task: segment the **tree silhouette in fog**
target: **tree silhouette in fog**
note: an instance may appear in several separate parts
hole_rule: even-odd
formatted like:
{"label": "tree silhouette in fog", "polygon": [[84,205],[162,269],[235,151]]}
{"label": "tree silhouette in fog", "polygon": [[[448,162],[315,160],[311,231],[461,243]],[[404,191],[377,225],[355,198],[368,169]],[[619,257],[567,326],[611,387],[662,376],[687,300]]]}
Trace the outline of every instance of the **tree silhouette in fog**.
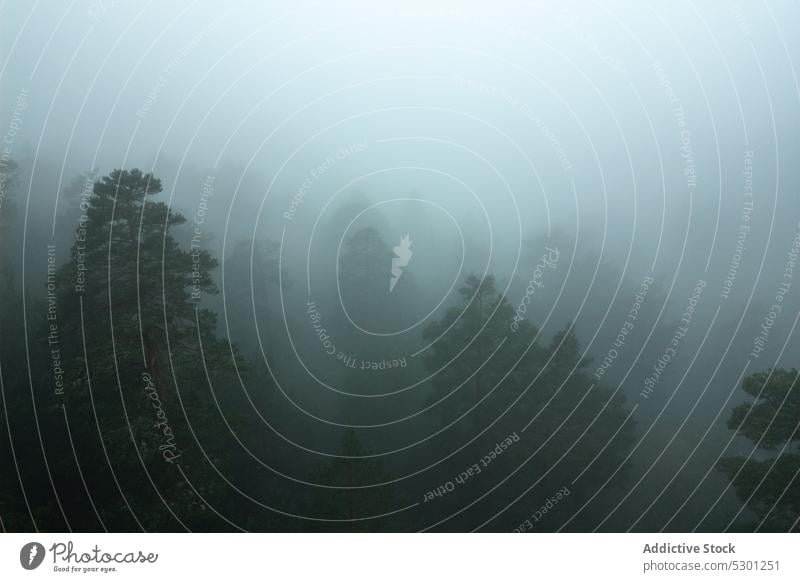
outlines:
{"label": "tree silhouette in fog", "polygon": [[[215,336],[216,314],[198,306],[192,295],[217,292],[210,274],[217,261],[206,252],[181,249],[169,231],[186,220],[163,203],[148,200],[162,191],[159,179],[136,170],[116,170],[94,183],[86,215],[79,221],[69,259],[47,280],[47,302],[33,311],[34,349],[31,355],[34,413],[41,429],[42,445],[30,448],[46,450],[46,476],[29,471],[23,485],[35,500],[34,518],[39,529],[114,530],[228,529],[208,504],[213,500],[222,509],[231,497],[220,495],[220,480],[209,469],[210,462],[224,467],[222,451],[234,450],[219,411],[224,409],[235,426],[241,405],[230,390],[234,377],[229,346]],[[14,415],[19,420],[32,414],[20,407]],[[238,512],[229,506],[224,513],[236,517]]]}
{"label": "tree silhouette in fog", "polygon": [[11,297],[11,292],[14,288],[15,270],[10,250],[15,248],[14,240],[15,232],[13,228],[17,217],[16,198],[18,183],[19,166],[14,159],[0,159],[0,290],[7,294],[7,299]]}
{"label": "tree silhouette in fog", "polygon": [[[778,532],[797,531],[800,520],[800,455],[796,449],[800,436],[800,392],[797,385],[799,371],[795,369],[773,369],[752,374],[744,379],[741,389],[752,398],[734,408],[728,422],[728,427],[739,435],[753,442],[755,447],[751,456],[730,456],[721,460],[719,468],[731,481],[738,495],[756,516],[756,525],[759,529]],[[759,450],[777,452],[776,456],[766,457],[757,454]]]}
{"label": "tree silhouette in fog", "polygon": [[340,261],[339,274],[343,302],[354,321],[360,325],[369,325],[386,319],[384,315],[388,294],[392,253],[376,229],[368,227],[359,230],[345,240]]}
{"label": "tree silhouette in fog", "polygon": [[[435,400],[441,400],[442,424],[449,427],[443,435],[444,450],[455,449],[469,441],[465,458],[474,462],[496,443],[511,433],[516,433],[522,438],[492,463],[496,480],[519,468],[519,481],[531,484],[530,491],[524,492],[511,515],[517,515],[579,477],[570,488],[574,491],[541,529],[546,530],[565,522],[618,468],[622,467],[601,494],[624,484],[626,472],[623,461],[633,441],[633,427],[623,398],[591,380],[587,371],[588,360],[582,357],[580,345],[570,325],[547,342],[541,338],[535,325],[524,318],[515,320],[516,311],[506,297],[497,291],[493,277],[479,278],[471,274],[460,289],[461,303],[450,308],[443,317],[426,328],[424,338],[433,343],[425,363],[434,377]],[[570,525],[570,529],[588,529],[604,514],[594,505],[580,514]],[[508,490],[501,489],[489,498],[487,514],[502,507],[514,497]],[[507,530],[515,527],[514,518],[506,515],[493,520],[493,527]],[[453,508],[464,503],[453,496]]]}
{"label": "tree silhouette in fog", "polygon": [[[382,459],[367,456],[370,452],[363,444],[353,429],[349,428],[344,431],[336,457],[316,468],[312,476],[313,482],[338,488],[315,488],[311,494],[309,513],[324,521],[315,522],[319,529],[338,531],[374,531],[383,529],[386,525],[385,519],[378,517],[392,512],[397,508],[392,485],[373,486],[391,480],[390,473],[385,469]],[[323,520],[338,520],[330,523]]]}

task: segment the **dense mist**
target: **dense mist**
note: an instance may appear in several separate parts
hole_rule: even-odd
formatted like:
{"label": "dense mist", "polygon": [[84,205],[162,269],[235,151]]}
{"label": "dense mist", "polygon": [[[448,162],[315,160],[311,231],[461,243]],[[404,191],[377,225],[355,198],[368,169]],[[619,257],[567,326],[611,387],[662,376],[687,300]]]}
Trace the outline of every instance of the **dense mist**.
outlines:
{"label": "dense mist", "polygon": [[0,520],[3,531],[798,531],[800,516],[800,397],[798,393],[800,294],[800,87],[794,65],[800,49],[794,30],[800,10],[793,2],[402,2],[149,2],[4,2],[0,14]]}

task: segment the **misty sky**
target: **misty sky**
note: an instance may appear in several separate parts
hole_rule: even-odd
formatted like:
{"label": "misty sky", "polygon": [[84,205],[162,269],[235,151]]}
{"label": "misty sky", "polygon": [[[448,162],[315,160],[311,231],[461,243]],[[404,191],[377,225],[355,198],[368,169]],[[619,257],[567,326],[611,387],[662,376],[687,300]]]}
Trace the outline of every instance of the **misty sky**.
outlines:
{"label": "misty sky", "polygon": [[[557,228],[591,231],[604,240],[612,260],[623,261],[632,247],[640,272],[652,265],[666,272],[677,267],[685,241],[694,251],[680,263],[704,270],[709,262],[724,264],[729,257],[740,212],[744,152],[754,150],[755,220],[761,228],[749,242],[764,246],[767,229],[795,227],[797,171],[791,153],[797,149],[797,80],[792,67],[793,39],[778,25],[798,18],[793,3],[657,6],[647,3],[510,3],[490,6],[469,2],[408,3],[382,8],[372,3],[242,3],[233,8],[210,2],[170,4],[101,1],[9,3],[3,9],[2,107],[10,114],[21,90],[28,92],[12,154],[57,166],[59,178],[34,194],[55,206],[55,193],[72,174],[92,168],[141,167],[171,174],[170,189],[180,190],[187,171],[209,172],[231,163],[267,215],[278,214],[312,169],[343,146],[367,145],[323,176],[325,190],[356,189],[386,197],[419,196],[447,206],[476,233],[516,247],[519,239]],[[316,190],[304,198],[305,214],[315,214],[328,200]],[[685,172],[695,173],[692,188]]]}

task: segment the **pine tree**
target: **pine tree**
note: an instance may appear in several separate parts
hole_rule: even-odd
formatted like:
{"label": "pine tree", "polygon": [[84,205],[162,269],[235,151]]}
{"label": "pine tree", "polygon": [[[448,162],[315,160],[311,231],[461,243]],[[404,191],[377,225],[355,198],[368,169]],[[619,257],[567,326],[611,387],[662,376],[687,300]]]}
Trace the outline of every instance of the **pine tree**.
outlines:
{"label": "pine tree", "polygon": [[380,323],[386,321],[386,300],[388,296],[392,253],[377,231],[371,227],[358,230],[346,240],[341,258],[339,271],[342,293],[342,299],[352,319],[361,327],[381,331]]}
{"label": "pine tree", "polygon": [[[541,341],[536,326],[518,315],[506,298],[497,291],[493,278],[469,276],[461,289],[461,303],[449,309],[441,320],[430,324],[425,331],[425,338],[432,343],[426,362],[429,372],[434,374],[433,386],[444,426],[451,425],[433,445],[439,456],[472,442],[452,464],[443,468],[440,480],[445,481],[482,457],[500,441],[514,433],[520,438],[492,463],[492,477],[474,479],[475,487],[484,488],[515,470],[517,482],[537,485],[518,502],[525,508],[552,494],[587,470],[559,512],[544,529],[557,527],[571,516],[569,506],[574,512],[622,462],[632,443],[633,424],[624,421],[628,415],[623,399],[591,381],[586,370],[588,360],[582,357],[580,345],[571,325],[554,336],[548,344]],[[457,492],[439,503],[444,512],[464,505]],[[587,529],[598,516],[585,514],[569,526],[573,529]],[[507,512],[488,526],[509,529],[516,526]],[[498,509],[511,500],[495,493],[487,510]],[[626,472],[621,471],[612,485],[619,485]],[[457,530],[466,526],[450,522],[449,527]],[[464,487],[462,495],[473,496]],[[470,523],[468,514],[460,517]],[[506,487],[502,494],[511,495]]]}
{"label": "pine tree", "polygon": [[174,530],[224,527],[205,504],[215,496],[218,482],[207,469],[207,460],[215,461],[224,449],[226,431],[215,406],[232,407],[229,386],[233,383],[232,354],[227,343],[215,338],[216,315],[196,305],[191,294],[216,292],[211,273],[217,261],[206,252],[181,249],[169,230],[186,220],[163,203],[148,200],[162,191],[159,179],[135,169],[114,171],[94,184],[85,224],[79,226],[69,260],[58,270],[46,332],[49,349],[57,349],[64,386],[53,385],[54,375],[47,373],[39,397],[49,456],[53,459],[55,477],[71,526],[87,531],[103,526],[118,530]]}
{"label": "pine tree", "polygon": [[754,443],[756,448],[766,451],[778,451],[777,456],[761,460],[739,456],[730,456],[721,460],[719,468],[731,481],[738,495],[755,514],[757,527],[762,530],[783,532],[796,531],[800,528],[800,487],[797,480],[800,475],[800,454],[793,449],[800,440],[800,392],[797,385],[798,369],[774,369],[752,374],[743,381],[742,388],[752,399],[734,408],[728,422],[728,427]]}
{"label": "pine tree", "polygon": [[[527,321],[522,321],[520,328],[516,333],[512,333],[509,326],[515,313],[506,298],[497,292],[494,279],[491,275],[482,279],[470,274],[459,291],[462,301],[459,305],[449,308],[440,321],[434,321],[425,328],[423,338],[432,345],[424,361],[429,370],[436,372],[434,383],[437,399],[453,393],[455,397],[451,402],[460,403],[460,408],[452,404],[447,407],[448,411],[463,411],[478,404],[502,378],[518,357],[524,360],[515,367],[512,377],[539,361],[539,348],[531,343],[537,329]],[[480,407],[470,417],[474,426],[481,425],[486,407]],[[524,351],[531,344],[531,349]]]}

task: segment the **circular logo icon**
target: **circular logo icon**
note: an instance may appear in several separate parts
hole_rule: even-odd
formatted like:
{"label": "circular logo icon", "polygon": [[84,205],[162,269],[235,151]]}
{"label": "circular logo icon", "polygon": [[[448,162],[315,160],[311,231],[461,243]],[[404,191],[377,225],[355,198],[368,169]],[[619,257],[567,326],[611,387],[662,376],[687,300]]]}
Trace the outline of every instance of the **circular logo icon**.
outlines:
{"label": "circular logo icon", "polygon": [[32,570],[41,565],[45,557],[45,549],[43,545],[37,542],[29,542],[23,546],[20,552],[20,562],[23,568],[27,570]]}

